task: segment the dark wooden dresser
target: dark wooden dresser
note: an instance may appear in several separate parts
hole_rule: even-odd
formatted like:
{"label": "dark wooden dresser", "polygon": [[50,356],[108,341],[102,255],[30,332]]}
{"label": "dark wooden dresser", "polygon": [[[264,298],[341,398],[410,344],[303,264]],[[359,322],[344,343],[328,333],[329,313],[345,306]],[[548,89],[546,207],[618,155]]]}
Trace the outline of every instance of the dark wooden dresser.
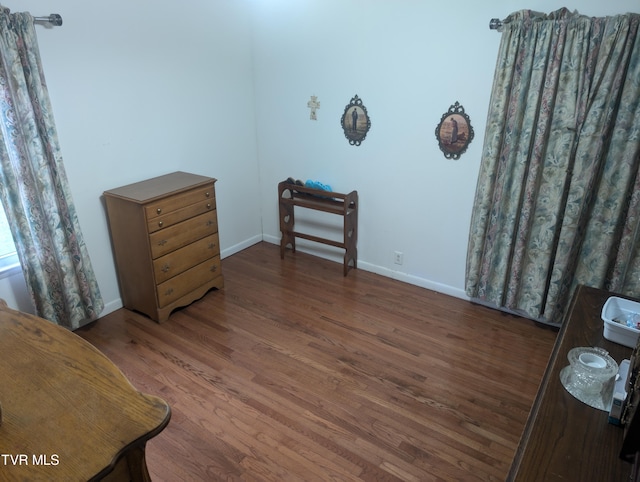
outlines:
{"label": "dark wooden dresser", "polygon": [[172,310],[191,303],[213,288],[222,288],[224,283],[221,268],[215,190],[215,179],[183,172],[168,174],[104,192],[121,294],[126,308],[140,312],[159,322],[167,319]]}
{"label": "dark wooden dresser", "polygon": [[606,291],[580,286],[574,295],[570,309],[558,336],[512,464],[507,480],[524,482],[585,481],[611,482],[629,480],[633,465],[622,460],[619,456],[623,441],[623,429],[608,423],[608,412],[593,408],[575,398],[565,390],[560,380],[560,371],[569,364],[567,354],[573,347],[603,347],[619,363],[631,355],[631,349],[604,339],[601,311],[606,300],[613,294]]}

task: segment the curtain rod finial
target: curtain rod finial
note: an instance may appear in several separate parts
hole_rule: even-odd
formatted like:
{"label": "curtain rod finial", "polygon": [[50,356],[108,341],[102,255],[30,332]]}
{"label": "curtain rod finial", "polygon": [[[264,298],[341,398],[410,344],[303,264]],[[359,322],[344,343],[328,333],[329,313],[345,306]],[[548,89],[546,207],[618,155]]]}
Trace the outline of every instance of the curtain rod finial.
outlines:
{"label": "curtain rod finial", "polygon": [[35,22],[45,23],[49,24],[53,26],[61,26],[63,22],[61,15],[57,14],[50,14],[49,16],[45,17],[35,17],[33,18]]}
{"label": "curtain rod finial", "polygon": [[55,26],[61,26],[63,22],[62,19],[61,15],[57,14],[50,14],[49,19],[50,23]]}
{"label": "curtain rod finial", "polygon": [[501,20],[497,18],[493,18],[490,20],[489,27],[490,29],[495,30],[501,31],[503,25]]}

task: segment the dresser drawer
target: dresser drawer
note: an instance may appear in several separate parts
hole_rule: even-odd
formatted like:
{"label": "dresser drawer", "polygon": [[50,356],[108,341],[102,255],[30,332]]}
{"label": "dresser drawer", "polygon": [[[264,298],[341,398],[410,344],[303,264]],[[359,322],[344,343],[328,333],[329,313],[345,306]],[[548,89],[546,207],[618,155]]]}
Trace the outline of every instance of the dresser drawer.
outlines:
{"label": "dresser drawer", "polygon": [[201,201],[195,203],[159,216],[154,216],[147,224],[148,231],[150,233],[167,228],[173,225],[216,208],[215,197]]}
{"label": "dresser drawer", "polygon": [[150,221],[159,216],[161,216],[199,202],[208,200],[215,199],[214,186],[215,185],[211,184],[206,186],[202,186],[182,193],[173,195],[157,201],[145,206],[146,219]]}
{"label": "dresser drawer", "polygon": [[188,245],[159,258],[155,259],[153,263],[156,282],[159,284],[202,262],[219,254],[218,234],[216,233]]}
{"label": "dresser drawer", "polygon": [[220,266],[220,257],[216,256],[158,285],[157,289],[158,301],[158,306],[163,307],[173,302],[216,277],[221,273]]}
{"label": "dresser drawer", "polygon": [[217,222],[216,211],[214,210],[177,224],[170,227],[150,234],[149,236],[152,258],[155,259],[177,249],[192,243],[206,236],[217,232]]}
{"label": "dresser drawer", "polygon": [[108,190],[104,192],[121,296],[125,308],[143,313],[159,322],[166,321],[174,309],[187,305],[200,298],[211,289],[223,289],[224,279],[221,269],[215,188],[216,178],[177,171]]}

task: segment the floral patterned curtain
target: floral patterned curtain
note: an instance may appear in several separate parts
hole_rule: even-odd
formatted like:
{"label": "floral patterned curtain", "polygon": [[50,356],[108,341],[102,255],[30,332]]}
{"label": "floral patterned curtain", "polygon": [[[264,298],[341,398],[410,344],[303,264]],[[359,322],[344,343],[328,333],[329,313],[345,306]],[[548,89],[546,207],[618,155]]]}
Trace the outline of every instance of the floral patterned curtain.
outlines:
{"label": "floral patterned curtain", "polygon": [[575,285],[582,284],[640,297],[640,38],[638,34],[639,14],[630,14],[601,18],[587,17],[562,9],[547,15],[525,10],[514,13],[505,20],[496,68],[471,225],[467,258],[466,291],[473,300],[546,323],[560,324]]}
{"label": "floral patterned curtain", "polygon": [[7,8],[0,7],[0,197],[6,212],[26,281],[38,315],[72,330],[97,317],[104,307],[80,229],[64,169],[50,102],[42,69],[32,15],[25,13],[10,13]]}

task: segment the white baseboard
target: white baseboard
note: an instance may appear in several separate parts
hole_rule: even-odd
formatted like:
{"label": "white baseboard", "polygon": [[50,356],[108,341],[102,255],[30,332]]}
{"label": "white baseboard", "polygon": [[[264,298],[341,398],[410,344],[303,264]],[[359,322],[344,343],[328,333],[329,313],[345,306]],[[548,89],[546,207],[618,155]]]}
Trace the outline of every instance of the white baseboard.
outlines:
{"label": "white baseboard", "polygon": [[378,274],[410,284],[441,293],[465,300],[469,300],[469,299],[464,290],[423,278],[371,264],[366,262],[358,261],[358,268]]}
{"label": "white baseboard", "polygon": [[[367,271],[410,284],[441,293],[465,300],[470,300],[464,290],[430,280],[405,273],[393,270],[366,262],[358,259],[358,268]],[[265,236],[257,235],[237,244],[222,250],[221,255],[222,259],[237,253],[249,247],[262,241],[272,244],[280,245],[280,237],[264,235]],[[301,245],[297,246],[297,250],[304,253],[314,255],[341,264],[342,260],[341,256],[334,255],[330,249],[324,250],[320,249],[316,250],[310,250]],[[105,302],[105,307],[100,316],[104,316],[123,307],[122,299],[118,298],[109,302]]]}
{"label": "white baseboard", "polygon": [[[361,269],[427,289],[469,301],[469,299],[464,290],[423,278],[390,269],[360,260],[358,260],[358,269]],[[334,262],[342,263],[342,256],[331,256],[330,248],[325,250],[321,248],[311,251],[301,244],[296,243],[296,249],[305,253],[315,255]],[[263,240],[272,244],[280,245],[280,238],[273,236],[263,236]]]}
{"label": "white baseboard", "polygon": [[123,303],[120,297],[116,299],[108,302],[105,302],[104,310],[100,313],[99,317],[102,317],[107,315],[123,307]]}
{"label": "white baseboard", "polygon": [[[228,248],[223,249],[221,252],[221,260],[227,257],[237,253],[249,247],[262,241],[264,237],[261,235],[257,235]],[[279,239],[276,243],[279,244]]]}
{"label": "white baseboard", "polygon": [[[248,239],[231,247],[225,249],[221,251],[221,259],[230,256],[247,248],[262,241],[262,236],[258,235]],[[121,297],[108,302],[105,302],[105,306],[99,317],[105,316],[123,307],[123,303]]]}

